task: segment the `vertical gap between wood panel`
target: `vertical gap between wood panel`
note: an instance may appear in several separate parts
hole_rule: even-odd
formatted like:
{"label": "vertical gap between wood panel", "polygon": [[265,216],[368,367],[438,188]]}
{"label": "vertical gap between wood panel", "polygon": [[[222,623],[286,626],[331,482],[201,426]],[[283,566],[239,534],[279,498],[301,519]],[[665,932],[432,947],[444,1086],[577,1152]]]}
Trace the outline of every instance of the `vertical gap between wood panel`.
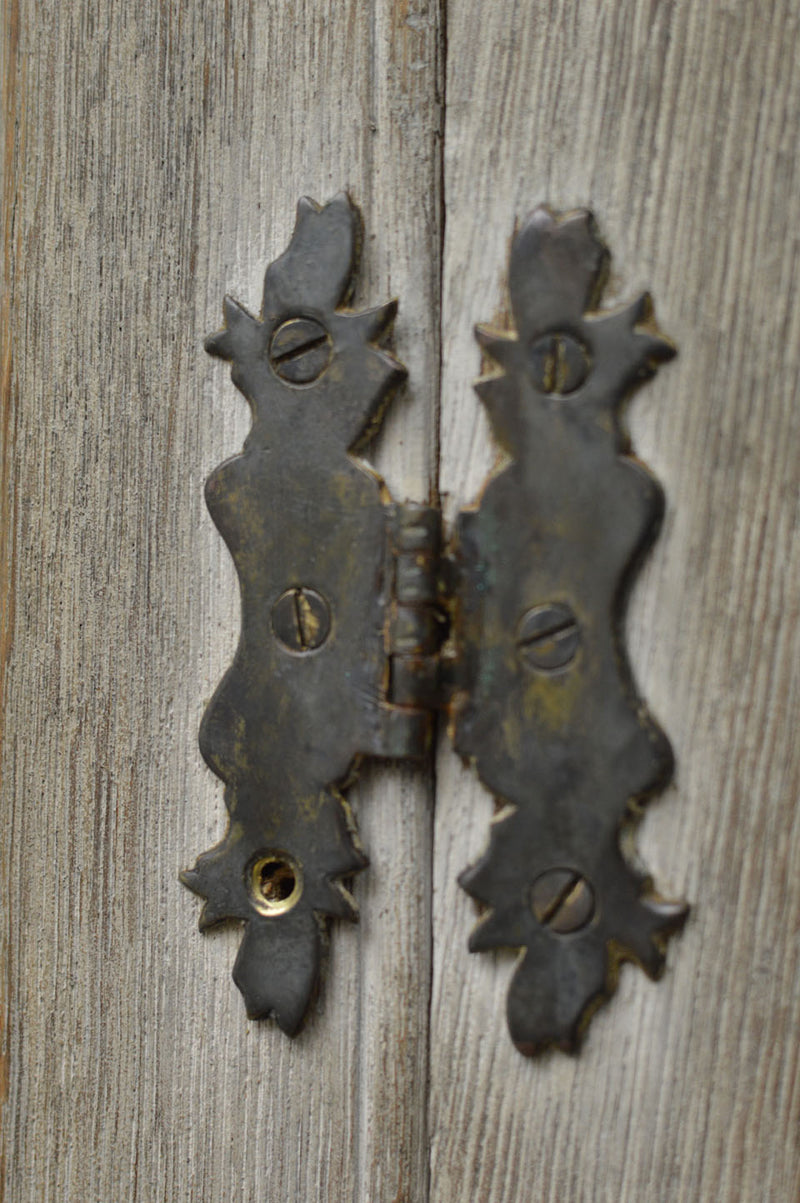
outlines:
{"label": "vertical gap between wood panel", "polygon": [[[364,952],[364,939],[359,931],[358,951],[359,967],[356,996],[357,1014],[355,1049],[356,1058],[353,1108],[353,1131],[355,1146],[353,1157],[355,1169],[352,1185],[354,1203],[361,1203],[365,1178],[363,1126],[363,1113],[366,1095],[364,1080],[366,1070],[363,1045],[364,979],[362,968]],[[371,208],[374,161],[372,142],[368,130],[362,131],[363,141],[364,169],[361,182],[362,195],[353,198],[359,207],[363,220]],[[369,5],[369,24],[367,110],[368,126],[372,123],[376,92],[375,69],[376,43],[376,0]],[[362,247],[359,257],[359,271],[363,270],[363,261],[366,248]],[[361,238],[367,235],[362,227]]]}
{"label": "vertical gap between wood panel", "polygon": [[[368,9],[369,30],[368,35],[367,60],[368,77],[366,110],[361,114],[365,127],[362,131],[363,164],[358,195],[352,196],[361,213],[364,224],[360,234],[365,241],[368,237],[367,222],[373,213],[375,158],[372,130],[377,118],[378,87],[376,73],[378,49],[378,0],[373,0]],[[353,1125],[355,1146],[353,1158],[355,1169],[353,1177],[353,1203],[365,1203],[364,1194],[367,1179],[366,1152],[363,1128],[365,1106],[369,1105],[369,1087],[365,1080],[368,1071],[364,1048],[364,1031],[365,985],[363,967],[365,952],[365,940],[360,937],[358,953],[360,965],[357,977],[356,1003],[357,1007],[357,1028],[355,1044],[356,1064],[355,1068],[354,1115]],[[363,273],[368,244],[366,240],[359,255],[359,272]],[[352,181],[347,180],[348,192]]]}
{"label": "vertical gap between wood panel", "polygon": [[[445,143],[447,64],[447,0],[439,0],[437,17],[438,21],[438,73],[436,102],[438,111],[438,152],[436,166],[436,185],[438,189],[438,285],[437,306],[438,370],[434,396],[433,434],[434,440],[434,461],[431,494],[432,503],[441,509],[440,474],[442,438],[441,425],[442,402],[441,389],[443,374],[443,327],[442,310],[444,275],[444,256],[446,221],[445,188]],[[434,756],[433,782],[435,787],[436,773]]]}
{"label": "vertical gap between wood panel", "polygon": [[[434,393],[433,437],[434,446],[433,478],[431,482],[431,501],[442,512],[440,485],[442,434],[441,430],[444,332],[443,314],[446,220],[446,198],[445,145],[448,56],[447,29],[447,0],[439,0],[437,16],[438,26],[437,100],[438,116],[438,151],[436,167],[436,185],[438,189],[438,285],[436,303],[437,312],[438,370]],[[435,821],[438,778],[437,762],[439,742],[447,721],[441,710],[435,716],[430,765],[431,811],[430,815],[431,831],[427,872],[429,906],[427,955],[429,964],[426,1035],[426,1059],[425,1122],[426,1158],[425,1203],[431,1203],[432,1163],[432,1137],[430,1121],[430,1109],[432,1082],[432,1010],[435,966],[434,957],[434,913],[433,896],[436,859],[436,825]]]}
{"label": "vertical gap between wood panel", "polygon": [[[424,472],[418,460],[405,479],[395,460],[386,476],[393,494],[401,501],[407,498],[435,504],[439,498],[442,258],[444,197],[442,192],[443,170],[444,0],[429,5],[375,0],[369,6],[369,70],[361,194],[356,198],[374,228],[392,216],[396,222],[392,254],[399,256],[405,281],[400,287],[401,323],[411,314],[411,328],[433,344],[430,356],[411,355],[411,397],[397,400],[424,406],[417,420],[414,446],[424,455]],[[429,1123],[433,949],[433,833],[436,786],[435,760],[432,755],[421,772],[416,768],[415,805],[422,808],[415,817],[425,855],[415,871],[425,873],[413,943],[406,953],[415,958],[416,996],[407,1002],[412,1011],[416,1043],[415,1086],[401,1076],[403,1095],[398,1111],[414,1108],[413,1114],[403,1114],[402,1150],[410,1154],[395,1190],[385,1196],[393,1203],[427,1203],[430,1196],[430,1132]],[[358,982],[358,1034],[355,1099],[358,1118],[354,1156],[357,1179],[353,1192],[356,1203],[374,1203],[376,1183],[374,1133],[387,1118],[364,1112],[374,1106],[375,1053],[369,1053],[369,971]],[[408,195],[398,206],[391,203],[378,173],[387,166],[377,146],[392,146],[392,131],[403,130],[400,155],[393,162],[396,189],[425,189],[425,195]],[[409,46],[424,36],[424,60],[432,82],[415,88]],[[413,281],[421,291],[412,299],[404,290]],[[412,214],[423,205],[427,215],[423,224]],[[391,259],[388,264],[393,295],[396,289]],[[403,482],[401,493],[391,471],[393,466]],[[409,772],[386,765],[380,773]],[[425,256],[408,264],[403,255]],[[419,311],[422,294],[429,309]],[[403,166],[416,165],[408,178]],[[369,957],[372,950],[362,947],[362,957]]]}

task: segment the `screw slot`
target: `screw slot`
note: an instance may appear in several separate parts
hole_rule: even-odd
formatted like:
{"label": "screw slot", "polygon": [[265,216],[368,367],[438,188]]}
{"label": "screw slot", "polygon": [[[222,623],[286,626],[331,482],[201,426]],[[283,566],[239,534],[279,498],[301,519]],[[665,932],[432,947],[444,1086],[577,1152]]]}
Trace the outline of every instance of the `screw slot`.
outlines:
{"label": "screw slot", "polygon": [[260,856],[253,866],[250,873],[250,893],[253,906],[260,914],[271,917],[286,913],[295,906],[302,892],[302,875],[299,867],[295,861],[285,853],[275,852]]}
{"label": "screw slot", "polygon": [[535,387],[544,394],[567,395],[577,390],[585,381],[592,366],[588,349],[574,336],[561,332],[552,332],[536,340],[531,347],[530,367]]}
{"label": "screw slot", "polygon": [[328,365],[332,352],[332,344],[327,330],[318,320],[307,318],[291,318],[280,324],[272,335],[269,352],[269,361],[276,374],[287,383],[298,385],[309,384],[320,377]]}
{"label": "screw slot", "polygon": [[593,890],[587,879],[575,870],[564,868],[555,868],[546,871],[535,880],[531,889],[531,907],[537,920],[555,934],[566,935],[579,931],[589,923],[595,912],[595,899]]}

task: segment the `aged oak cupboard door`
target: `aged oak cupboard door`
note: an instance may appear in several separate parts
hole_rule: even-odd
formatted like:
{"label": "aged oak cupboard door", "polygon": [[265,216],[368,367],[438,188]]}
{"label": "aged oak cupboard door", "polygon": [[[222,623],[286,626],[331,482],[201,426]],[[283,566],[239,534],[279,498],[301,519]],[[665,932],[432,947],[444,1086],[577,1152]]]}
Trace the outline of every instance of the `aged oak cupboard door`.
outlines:
{"label": "aged oak cupboard door", "polygon": [[[0,1196],[16,1203],[266,1199],[269,1203],[780,1202],[800,1198],[800,857],[799,853],[800,541],[799,73],[797,0],[607,0],[603,4],[501,0],[302,0],[298,3],[2,0],[3,260],[0,458],[0,718],[3,839],[0,843]],[[471,384],[481,365],[471,327],[507,314],[503,281],[512,226],[536,203],[592,207],[614,255],[608,302],[652,286],[659,320],[681,352],[629,409],[634,444],[668,491],[667,521],[631,600],[628,647],[640,687],[676,746],[677,779],[644,819],[639,844],[658,881],[695,904],[659,986],[625,968],[615,1000],[595,1018],[580,1056],[519,1057],[505,1031],[504,1000],[514,956],[466,953],[475,908],[454,879],[484,846],[493,803],[441,739],[434,770],[373,765],[353,797],[372,866],[355,882],[361,924],[335,923],[322,996],[294,1043],[268,1024],[249,1023],[230,975],[238,933],[198,934],[198,907],[176,875],[224,830],[222,791],[196,749],[198,719],[236,644],[239,600],[229,557],[202,505],[203,477],[242,446],[248,415],[225,370],[202,355],[202,336],[217,328],[225,291],[257,310],[265,264],[286,246],[298,195],[326,199],[345,186],[363,211],[365,231],[357,304],[400,298],[395,348],[411,374],[371,455],[399,499],[441,496],[447,517],[475,495],[496,454]]]}

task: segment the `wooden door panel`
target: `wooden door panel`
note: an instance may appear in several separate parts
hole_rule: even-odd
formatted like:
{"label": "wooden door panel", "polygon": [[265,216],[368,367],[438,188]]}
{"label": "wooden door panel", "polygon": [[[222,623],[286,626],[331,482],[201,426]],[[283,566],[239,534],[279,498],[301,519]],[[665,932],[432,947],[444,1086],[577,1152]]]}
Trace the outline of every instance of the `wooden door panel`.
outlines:
{"label": "wooden door panel", "polygon": [[2,333],[6,391],[4,463],[8,581],[5,652],[4,840],[6,1084],[3,1130],[8,1198],[23,1200],[423,1198],[428,1167],[424,1135],[430,930],[426,885],[431,842],[430,786],[422,772],[402,770],[364,779],[355,802],[373,867],[356,884],[363,925],[337,924],[319,1011],[293,1044],[271,1024],[249,1024],[230,976],[239,936],[233,929],[203,937],[197,932],[198,902],[177,883],[177,873],[225,830],[222,788],[201,763],[195,736],[203,707],[231,659],[238,630],[238,597],[227,552],[205,511],[201,492],[206,473],[240,448],[247,429],[246,407],[225,370],[203,355],[202,337],[219,327],[225,291],[258,311],[264,268],[287,243],[300,194],[323,200],[346,186],[363,209],[366,233],[357,302],[376,303],[401,295],[396,345],[413,381],[396,403],[377,459],[400,496],[424,497],[433,483],[438,369],[440,40],[435,11],[387,3],[217,4],[9,3],[3,5],[6,39],[4,243],[7,308]]}
{"label": "wooden door panel", "polygon": [[471,327],[504,311],[503,280],[513,222],[543,200],[557,208],[592,207],[614,256],[607,304],[652,286],[659,324],[679,345],[679,357],[632,401],[629,416],[635,449],[666,486],[667,512],[664,528],[635,589],[627,629],[632,664],[642,692],[673,741],[677,758],[676,782],[651,807],[639,832],[643,858],[668,896],[684,893],[695,906],[684,935],[671,943],[666,976],[657,986],[627,966],[614,1001],[593,1019],[582,1054],[525,1061],[505,1033],[505,993],[515,958],[463,952],[476,911],[454,878],[484,848],[492,801],[445,749],[437,767],[430,1123],[432,1199],[489,1201],[790,1200],[800,1192],[798,1063],[800,880],[800,757],[794,732],[800,657],[798,497],[798,264],[800,80],[795,68],[799,13],[795,5],[702,4],[520,5],[502,0],[480,10],[469,0],[448,3],[441,487],[451,511],[474,496],[494,456],[485,419],[469,386],[480,367]]}

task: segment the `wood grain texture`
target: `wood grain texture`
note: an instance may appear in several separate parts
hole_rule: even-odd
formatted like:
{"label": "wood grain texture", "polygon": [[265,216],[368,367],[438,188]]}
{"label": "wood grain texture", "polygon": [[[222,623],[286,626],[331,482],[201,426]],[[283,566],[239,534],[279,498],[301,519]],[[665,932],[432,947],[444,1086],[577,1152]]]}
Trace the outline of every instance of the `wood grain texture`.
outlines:
{"label": "wood grain texture", "polygon": [[[473,1203],[785,1201],[799,1197],[800,860],[798,715],[799,605],[800,312],[793,298],[798,274],[800,81],[795,66],[800,9],[794,0],[582,4],[449,0],[444,195],[440,178],[443,15],[424,0],[302,0],[296,5],[3,0],[3,267],[0,456],[0,682],[3,686],[0,1032],[1,1179],[13,1203],[175,1199]],[[632,599],[628,644],[641,689],[676,745],[678,778],[644,822],[639,844],[658,881],[696,904],[659,986],[629,968],[578,1058],[521,1059],[505,1032],[504,999],[513,958],[466,954],[474,908],[454,879],[484,846],[491,802],[444,745],[438,758],[435,844],[429,783],[419,771],[370,767],[355,799],[372,866],[356,883],[361,926],[334,925],[326,986],[307,1030],[292,1044],[269,1025],[249,1024],[230,976],[238,932],[199,936],[196,904],[175,875],[224,830],[222,792],[195,748],[199,718],[236,645],[238,606],[233,569],[201,502],[204,476],[244,440],[246,412],[226,373],[201,353],[226,291],[257,308],[265,263],[286,245],[298,194],[324,198],[347,185],[364,212],[367,233],[358,304],[401,296],[396,348],[411,372],[373,456],[398,497],[424,498],[436,488],[440,202],[445,202],[441,485],[449,514],[474,495],[494,455],[471,383],[480,363],[470,328],[504,308],[502,283],[512,222],[538,202],[594,208],[614,256],[610,301],[651,285],[659,319],[682,353],[632,404],[634,444],[668,489],[668,520]]]}
{"label": "wood grain texture", "polygon": [[[19,228],[14,219],[14,191],[7,184],[12,175],[16,157],[24,146],[25,126],[18,109],[18,97],[24,77],[24,63],[18,55],[19,17],[17,4],[3,8],[0,30],[0,124],[3,152],[0,156],[0,227],[3,239],[2,272],[2,291],[0,301],[0,699],[6,698],[6,675],[10,656],[15,594],[12,584],[14,569],[14,518],[12,500],[14,489],[15,427],[14,416],[18,400],[14,377],[11,317],[14,292],[13,262],[19,251]],[[9,1019],[11,993],[10,940],[13,911],[7,903],[5,921],[0,921],[0,1184],[5,1181],[7,1164],[10,1072]],[[10,842],[7,828],[6,839],[0,847],[0,897],[10,901],[9,859]],[[5,731],[5,706],[0,703],[0,750],[3,746]]]}
{"label": "wood grain texture", "polygon": [[503,280],[513,222],[543,200],[557,208],[592,207],[614,256],[609,302],[651,285],[661,326],[678,342],[681,356],[632,402],[631,423],[636,448],[665,484],[669,507],[664,530],[635,591],[627,629],[631,658],[641,689],[674,742],[679,765],[675,785],[650,810],[640,832],[640,849],[665,891],[684,892],[696,907],[684,936],[673,942],[667,975],[657,986],[628,966],[615,999],[593,1022],[582,1054],[526,1061],[513,1051],[503,1009],[513,958],[465,952],[476,911],[454,878],[484,847],[492,803],[446,749],[439,758],[435,833],[434,978],[431,1037],[431,1200],[494,1203],[586,1201],[601,1203],[791,1200],[799,1197],[800,1024],[800,747],[796,738],[800,677],[798,485],[800,481],[800,311],[796,303],[800,219],[798,5],[782,0],[756,6],[745,2],[568,4],[449,0],[448,19],[441,487],[450,513],[474,496],[495,454],[470,383],[480,366],[471,326],[504,309]]}
{"label": "wood grain texture", "polygon": [[177,871],[224,831],[222,787],[202,766],[195,738],[200,716],[236,645],[239,603],[229,557],[203,506],[206,473],[242,446],[247,410],[228,377],[202,354],[202,336],[218,327],[226,290],[257,311],[265,265],[287,245],[299,194],[325,199],[346,186],[364,211],[366,236],[358,305],[401,297],[396,344],[414,383],[398,398],[377,458],[399,497],[425,498],[435,479],[438,353],[441,38],[435,4],[348,0],[340,4],[171,3],[5,0],[6,49],[4,242],[9,324],[3,323],[4,449],[0,506],[13,505],[13,586],[1,617],[13,635],[4,698],[4,940],[8,945],[8,1103],[3,1113],[6,1197],[15,1201],[424,1199],[426,1192],[427,1025],[430,971],[431,786],[419,771],[372,770],[357,794],[361,833],[373,864],[354,886],[364,923],[335,925],[327,977],[317,1012],[294,1044],[269,1024],[249,1024],[230,975],[239,937],[234,929],[204,937],[197,932],[198,902],[177,883]]}

